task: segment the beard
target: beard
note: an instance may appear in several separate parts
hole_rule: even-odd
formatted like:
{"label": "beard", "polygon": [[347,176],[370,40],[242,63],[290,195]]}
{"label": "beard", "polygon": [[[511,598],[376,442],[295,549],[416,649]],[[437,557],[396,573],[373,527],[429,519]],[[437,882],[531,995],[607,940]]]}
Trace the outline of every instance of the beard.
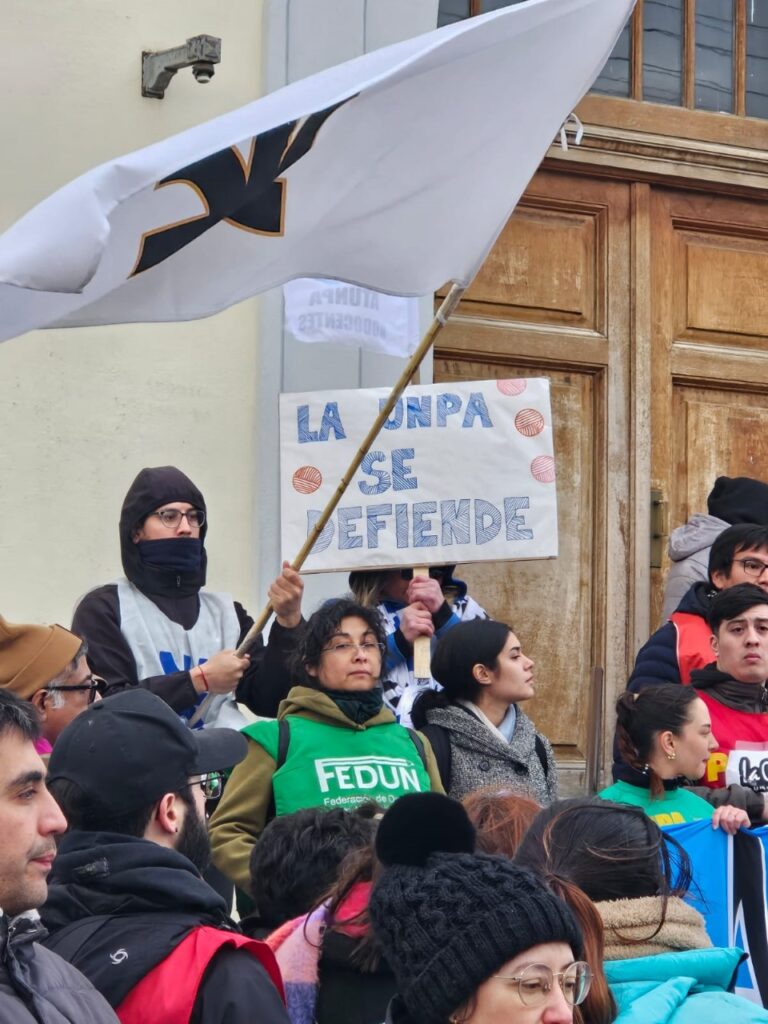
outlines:
{"label": "beard", "polygon": [[188,806],[184,822],[179,833],[176,851],[190,860],[202,875],[209,866],[211,857],[210,843],[206,823],[198,814],[196,808]]}

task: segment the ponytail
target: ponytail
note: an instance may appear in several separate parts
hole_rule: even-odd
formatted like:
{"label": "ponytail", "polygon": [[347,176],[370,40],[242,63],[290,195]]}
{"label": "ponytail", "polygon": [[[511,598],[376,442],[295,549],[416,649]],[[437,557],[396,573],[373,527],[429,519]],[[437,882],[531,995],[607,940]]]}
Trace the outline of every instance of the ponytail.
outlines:
{"label": "ponytail", "polygon": [[617,722],[616,731],[617,744],[622,757],[632,768],[648,774],[650,791],[653,796],[660,796],[664,791],[663,781],[649,765],[657,735],[664,731],[670,731],[677,737],[690,719],[691,705],[699,696],[691,687],[678,684],[665,683],[648,686],[636,692],[626,691],[618,698],[616,705]]}

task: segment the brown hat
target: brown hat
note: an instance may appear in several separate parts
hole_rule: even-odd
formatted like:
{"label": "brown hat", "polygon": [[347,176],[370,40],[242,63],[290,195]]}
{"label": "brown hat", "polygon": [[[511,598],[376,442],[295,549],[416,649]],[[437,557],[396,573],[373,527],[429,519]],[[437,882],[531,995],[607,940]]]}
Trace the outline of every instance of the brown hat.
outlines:
{"label": "brown hat", "polygon": [[11,690],[21,698],[28,699],[38,690],[43,688],[73,661],[82,645],[82,639],[59,625],[13,624],[8,622],[0,614],[0,687]]}

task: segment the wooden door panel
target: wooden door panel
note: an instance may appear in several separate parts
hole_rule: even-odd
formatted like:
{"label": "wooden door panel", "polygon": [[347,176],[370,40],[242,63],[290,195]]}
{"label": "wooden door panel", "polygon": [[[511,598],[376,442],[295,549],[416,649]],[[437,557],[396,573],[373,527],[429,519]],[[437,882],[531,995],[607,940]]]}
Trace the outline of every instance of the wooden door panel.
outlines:
{"label": "wooden door panel", "polygon": [[706,499],[714,481],[718,475],[768,478],[768,404],[766,396],[679,384],[674,387],[676,464],[679,468],[677,498],[674,513],[675,521],[684,522],[695,512],[706,512]]}
{"label": "wooden door panel", "polygon": [[768,322],[768,240],[755,244],[754,240],[702,235],[694,236],[687,232],[680,239],[686,248],[687,284],[685,327],[678,336],[723,344],[723,335],[746,336],[738,339],[742,344],[750,337],[763,346]]}
{"label": "wooden door panel", "polygon": [[[706,498],[717,475],[746,475],[768,480],[768,289],[768,203],[660,189],[651,194],[652,356],[652,484],[663,492],[669,507],[668,533],[696,512],[706,512]],[[652,625],[659,623],[664,579],[668,563],[665,552],[664,566],[652,572]]]}
{"label": "wooden door panel", "polygon": [[605,334],[605,271],[606,207],[572,200],[563,208],[550,196],[527,194],[508,223],[466,294],[465,300],[504,307],[504,316],[522,322],[578,327]]}
{"label": "wooden door panel", "polygon": [[[536,661],[537,696],[525,705],[538,727],[555,745],[559,760],[579,761],[585,754],[585,700],[592,663],[592,619],[595,611],[593,571],[595,542],[594,469],[592,454],[595,414],[595,383],[590,373],[570,373],[550,370],[555,456],[558,469],[557,486],[559,554],[557,559],[516,561],[463,566],[459,575],[493,618],[509,623],[516,631],[527,654]],[[446,381],[535,376],[529,368],[441,358],[435,367],[436,378]]]}
{"label": "wooden door panel", "polygon": [[558,493],[559,556],[556,560],[512,562],[461,569],[476,597],[494,615],[512,623],[536,664],[539,691],[528,707],[539,728],[555,743],[564,792],[577,790],[583,785],[590,675],[593,665],[605,667],[607,684],[605,733],[613,733],[612,708],[614,693],[626,683],[629,574],[627,568],[631,529],[629,484],[630,187],[626,184],[546,172],[538,173],[454,315],[440,335],[435,355],[435,380],[545,376],[551,380]]}

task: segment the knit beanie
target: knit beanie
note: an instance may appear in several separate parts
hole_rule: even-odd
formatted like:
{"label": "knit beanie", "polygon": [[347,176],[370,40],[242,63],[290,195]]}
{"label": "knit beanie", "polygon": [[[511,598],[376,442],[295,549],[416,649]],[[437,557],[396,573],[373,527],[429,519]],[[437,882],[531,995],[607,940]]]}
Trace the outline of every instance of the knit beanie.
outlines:
{"label": "knit beanie", "polygon": [[399,997],[410,1018],[419,1024],[445,1024],[446,1020],[476,992],[479,986],[510,960],[534,946],[559,941],[570,946],[576,958],[582,957],[582,934],[569,908],[548,890],[540,879],[502,856],[474,854],[475,832],[461,804],[438,793],[404,795],[384,814],[376,837],[376,854],[385,869],[373,887],[368,910],[377,942],[396,977]]}
{"label": "knit beanie", "polygon": [[82,645],[82,639],[59,625],[11,624],[0,615],[0,687],[10,690],[23,699],[28,699],[66,669],[76,656]]}
{"label": "knit beanie", "polygon": [[768,525],[768,484],[761,481],[745,477],[729,478],[721,475],[716,480],[707,500],[708,513],[732,525],[741,524]]}

